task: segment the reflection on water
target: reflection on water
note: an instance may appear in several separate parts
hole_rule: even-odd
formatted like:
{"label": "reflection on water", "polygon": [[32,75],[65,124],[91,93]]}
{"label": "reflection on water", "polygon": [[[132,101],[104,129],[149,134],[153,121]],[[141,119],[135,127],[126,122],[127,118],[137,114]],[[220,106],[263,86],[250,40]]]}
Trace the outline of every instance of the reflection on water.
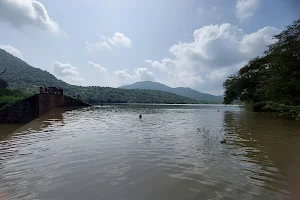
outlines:
{"label": "reflection on water", "polygon": [[69,108],[57,108],[50,111],[39,118],[36,119],[27,124],[0,124],[0,138],[6,139],[8,138],[16,132],[26,132],[27,134],[28,130],[31,130],[36,131],[43,130],[50,126],[55,122],[59,122],[64,125],[63,118],[63,112],[70,110]]}
{"label": "reflection on water", "polygon": [[[54,110],[43,117],[21,127],[0,139],[0,199],[186,199],[290,199],[296,195],[298,170],[300,166],[300,158],[298,153],[300,149],[300,122],[244,111],[238,107],[213,105],[116,105],[114,106],[93,107],[75,110]],[[139,114],[143,114],[143,119],[139,120]],[[219,143],[226,138],[226,144]]]}
{"label": "reflection on water", "polygon": [[[299,123],[292,120],[288,120],[258,113],[246,113],[242,116],[229,112],[225,112],[224,121],[224,126],[228,134],[228,138],[232,140],[234,146],[244,158],[240,160],[247,166],[245,170],[248,174],[251,184],[255,185],[259,187],[263,187],[268,190],[276,192],[280,195],[289,196],[289,189],[296,193],[300,185],[300,171],[298,170],[300,167],[300,157],[298,153],[300,150],[300,128]],[[299,193],[297,200],[300,196]]]}

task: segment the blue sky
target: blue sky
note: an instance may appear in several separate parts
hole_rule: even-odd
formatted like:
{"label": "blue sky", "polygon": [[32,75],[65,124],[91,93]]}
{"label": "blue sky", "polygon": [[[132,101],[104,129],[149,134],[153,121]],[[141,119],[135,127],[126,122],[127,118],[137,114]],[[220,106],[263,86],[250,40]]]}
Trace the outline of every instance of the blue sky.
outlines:
{"label": "blue sky", "polygon": [[149,80],[161,82],[173,87],[183,86],[218,95],[223,93],[222,84],[226,77],[245,65],[249,59],[261,55],[268,45],[274,42],[272,36],[300,17],[299,11],[300,6],[297,0],[87,0],[83,1],[65,0],[60,1],[46,0],[0,0],[0,47],[19,57],[31,65],[48,71],[57,77],[71,84],[109,86],[116,87],[138,81]]}

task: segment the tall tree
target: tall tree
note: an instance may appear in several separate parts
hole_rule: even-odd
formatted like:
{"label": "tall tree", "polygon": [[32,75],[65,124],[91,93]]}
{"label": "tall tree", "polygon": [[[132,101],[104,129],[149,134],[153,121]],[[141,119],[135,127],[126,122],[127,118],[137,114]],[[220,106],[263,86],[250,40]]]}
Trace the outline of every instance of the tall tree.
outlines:
{"label": "tall tree", "polygon": [[230,103],[235,99],[239,99],[243,101],[250,101],[254,102],[267,101],[271,101],[277,103],[281,103],[289,105],[299,105],[300,99],[300,18],[279,34],[273,37],[277,40],[274,44],[270,45],[268,49],[263,57],[253,59],[245,66],[239,70],[236,74],[231,76],[224,82],[225,96],[224,103]]}
{"label": "tall tree", "polygon": [[262,83],[266,75],[268,69],[265,58],[261,58],[257,57],[258,58],[253,59],[245,66],[239,70],[236,74],[231,76],[225,81],[223,85],[225,89],[225,93],[224,104],[230,104],[233,100],[250,101],[256,102],[260,101],[260,88],[262,87]]}
{"label": "tall tree", "polygon": [[262,89],[263,93],[265,99],[287,104],[297,104],[297,102],[300,97],[300,20],[296,20],[292,25],[287,27],[287,29],[283,31],[278,35],[275,36],[277,42],[271,45],[266,53],[266,57],[268,61],[270,69],[268,75],[270,76],[266,80],[264,85]]}

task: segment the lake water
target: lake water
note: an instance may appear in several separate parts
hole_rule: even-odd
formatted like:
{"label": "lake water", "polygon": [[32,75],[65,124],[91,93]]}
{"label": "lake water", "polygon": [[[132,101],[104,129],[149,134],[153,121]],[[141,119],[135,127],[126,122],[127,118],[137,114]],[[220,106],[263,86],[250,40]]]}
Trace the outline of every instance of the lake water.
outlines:
{"label": "lake water", "polygon": [[[173,200],[190,199],[300,199],[300,125],[299,121],[275,117],[259,113],[248,112],[236,106],[198,105],[114,105],[110,106],[96,107],[73,110],[56,109],[42,117],[23,126],[17,125],[0,125],[0,200],[16,199],[71,200],[91,199],[156,200],[169,199]],[[227,144],[219,143],[225,139]],[[143,116],[140,121],[139,114]]]}

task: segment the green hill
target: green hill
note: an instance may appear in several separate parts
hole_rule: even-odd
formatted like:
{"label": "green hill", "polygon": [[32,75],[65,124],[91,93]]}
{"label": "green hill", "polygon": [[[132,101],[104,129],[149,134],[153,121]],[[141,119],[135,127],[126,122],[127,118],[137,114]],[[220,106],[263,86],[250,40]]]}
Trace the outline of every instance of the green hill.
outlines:
{"label": "green hill", "polygon": [[0,71],[6,69],[6,71],[0,78],[1,78],[8,82],[10,89],[18,89],[25,93],[37,93],[40,86],[53,86],[60,87],[64,89],[65,94],[70,95],[74,93],[79,94],[82,100],[91,103],[107,102],[108,103],[179,103],[199,103],[199,101],[185,97],[165,92],[153,90],[141,90],[139,89],[129,90],[117,88],[91,86],[87,87],[72,85],[57,79],[55,76],[48,72],[31,66],[25,62],[1,49],[0,50]]}
{"label": "green hill", "polygon": [[148,89],[157,90],[161,91],[168,92],[179,95],[194,99],[202,102],[209,103],[222,103],[223,101],[223,97],[221,96],[216,96],[204,93],[194,90],[190,88],[179,87],[177,88],[172,88],[166,85],[156,82],[148,81],[145,81],[141,82],[137,82],[130,85],[120,87],[120,88],[129,89]]}

